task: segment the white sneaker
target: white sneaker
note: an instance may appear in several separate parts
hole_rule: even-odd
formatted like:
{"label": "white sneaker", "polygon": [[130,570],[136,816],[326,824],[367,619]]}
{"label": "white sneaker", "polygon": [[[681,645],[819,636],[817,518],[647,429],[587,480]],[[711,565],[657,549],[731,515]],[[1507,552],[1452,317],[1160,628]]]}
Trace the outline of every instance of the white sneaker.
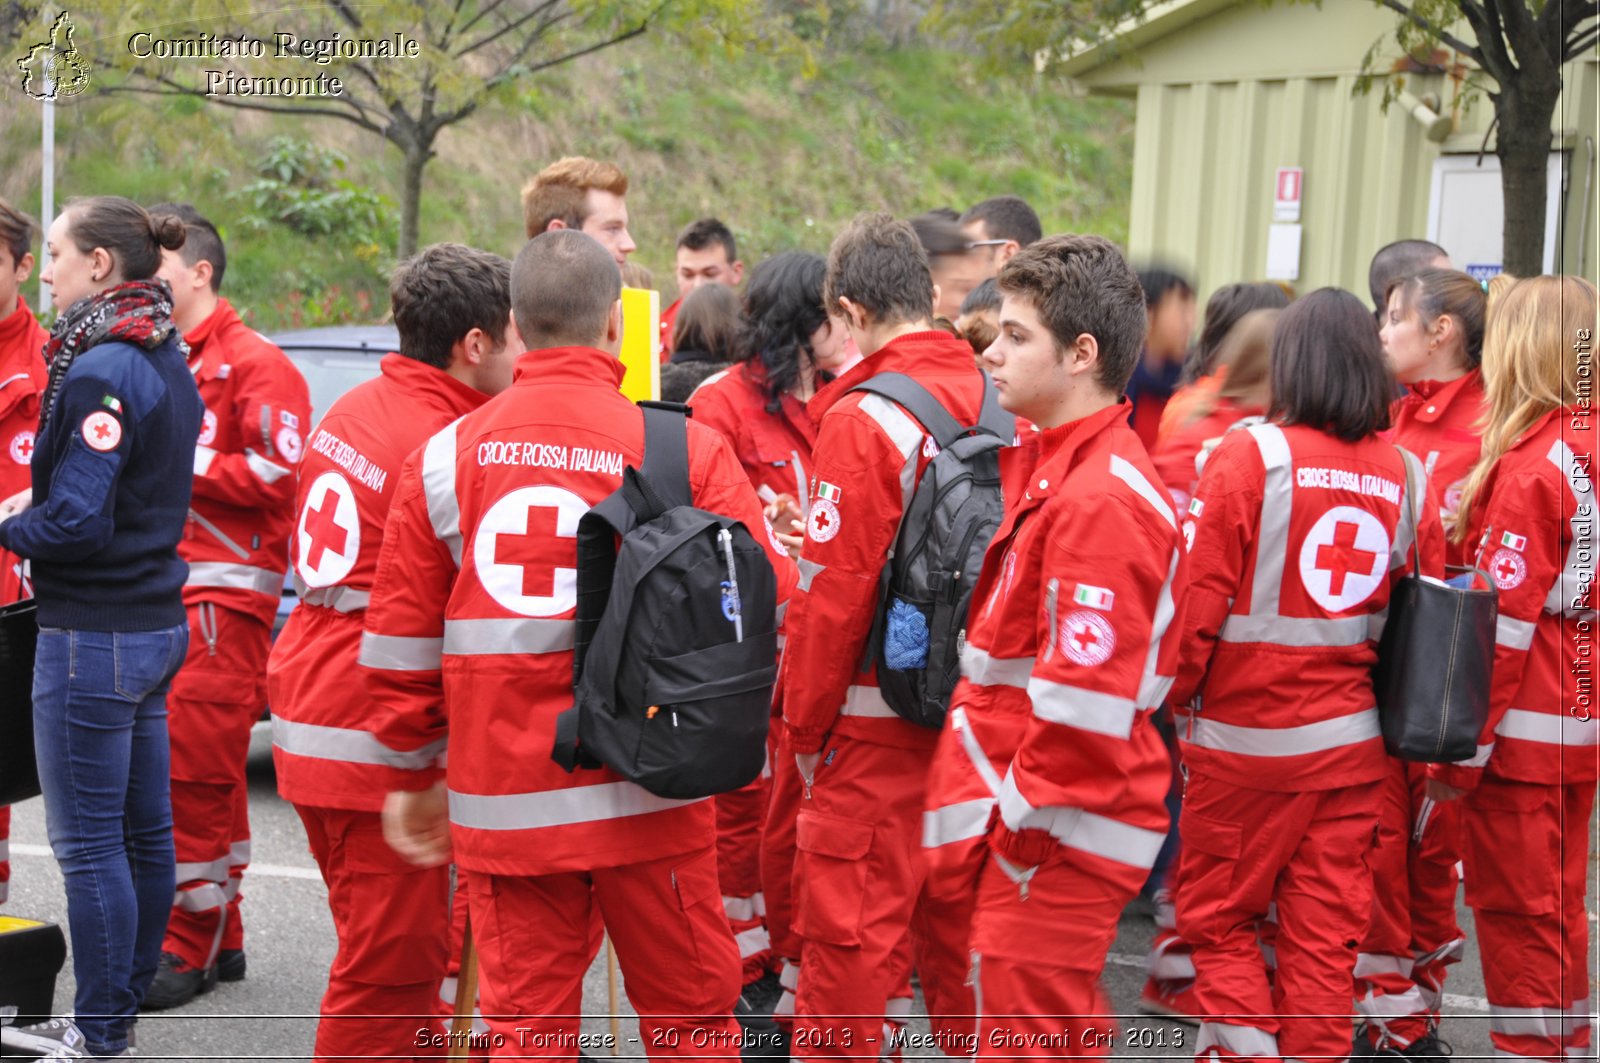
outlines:
{"label": "white sneaker", "polygon": [[0,1026],[0,1043],[6,1047],[26,1051],[35,1059],[60,1061],[93,1058],[88,1055],[86,1039],[71,1017],[63,1017],[28,1026]]}

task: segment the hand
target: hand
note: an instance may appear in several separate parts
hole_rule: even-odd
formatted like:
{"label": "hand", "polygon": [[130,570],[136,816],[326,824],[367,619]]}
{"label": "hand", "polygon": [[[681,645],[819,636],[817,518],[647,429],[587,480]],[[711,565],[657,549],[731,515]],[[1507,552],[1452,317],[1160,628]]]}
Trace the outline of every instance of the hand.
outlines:
{"label": "hand", "polygon": [[797,753],[795,757],[797,768],[805,784],[808,788],[812,785],[821,756],[820,752],[813,753]]}
{"label": "hand", "polygon": [[1458,799],[1465,794],[1464,790],[1447,784],[1440,780],[1430,777],[1425,780],[1425,793],[1428,798],[1436,802],[1446,802]]}
{"label": "hand", "polygon": [[765,507],[764,514],[775,527],[781,527],[787,522],[795,520],[803,520],[805,516],[793,495],[783,493],[775,496],[773,500]]}
{"label": "hand", "polygon": [[383,835],[392,849],[408,861],[419,866],[430,867],[449,862],[451,854],[447,799],[444,785],[441,781],[426,791],[394,791],[387,794],[382,814]]}
{"label": "hand", "polygon": [[0,522],[10,519],[31,507],[32,501],[32,491],[31,487],[22,490],[0,502]]}
{"label": "hand", "polygon": [[783,546],[793,561],[798,561],[801,555],[804,541],[804,526],[798,519],[790,522],[792,531],[786,534],[781,532],[776,533],[778,540]]}

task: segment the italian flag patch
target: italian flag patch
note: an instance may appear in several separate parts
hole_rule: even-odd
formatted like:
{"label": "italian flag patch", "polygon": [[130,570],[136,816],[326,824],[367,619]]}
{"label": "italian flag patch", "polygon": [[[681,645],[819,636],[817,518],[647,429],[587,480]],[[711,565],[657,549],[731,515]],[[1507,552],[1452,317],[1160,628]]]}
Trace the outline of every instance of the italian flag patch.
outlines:
{"label": "italian flag patch", "polygon": [[816,488],[816,493],[817,497],[837,504],[840,500],[842,492],[838,486],[823,481],[819,481]]}
{"label": "italian flag patch", "polygon": [[1522,552],[1526,550],[1527,544],[1527,537],[1519,536],[1508,531],[1503,533],[1501,541],[1502,546],[1518,552]]}
{"label": "italian flag patch", "polygon": [[118,413],[122,412],[122,404],[116,397],[109,394],[105,394],[102,399],[102,405],[107,408]]}
{"label": "italian flag patch", "polygon": [[1073,599],[1075,604],[1103,611],[1111,611],[1114,601],[1114,593],[1108,589],[1080,583],[1075,589]]}

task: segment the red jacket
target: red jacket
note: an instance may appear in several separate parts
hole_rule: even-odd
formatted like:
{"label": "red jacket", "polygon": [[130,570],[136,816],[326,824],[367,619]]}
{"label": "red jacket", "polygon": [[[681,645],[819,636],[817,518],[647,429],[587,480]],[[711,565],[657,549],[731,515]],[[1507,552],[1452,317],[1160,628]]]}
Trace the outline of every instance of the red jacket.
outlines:
{"label": "red jacket", "polygon": [[776,494],[788,494],[804,503],[807,492],[807,471],[818,430],[804,404],[789,394],[782,395],[779,412],[769,412],[764,370],[760,359],[750,359],[707,378],[689,398],[695,420],[719,430],[728,440],[755,488],[768,487]]}
{"label": "red jacket", "polygon": [[404,760],[373,738],[373,708],[357,665],[366,606],[375,579],[385,524],[405,460],[439,429],[482,404],[489,397],[438,369],[396,353],[383,357],[381,376],[358,386],[337,401],[311,435],[298,475],[292,560],[300,601],[274,645],[268,668],[269,700],[273,715],[273,751],[279,795],[297,804],[365,811],[380,811],[386,792],[403,787],[403,772],[391,764]]}
{"label": "red jacket", "polygon": [[1186,510],[1200,476],[1196,461],[1209,444],[1215,446],[1231,426],[1248,417],[1258,416],[1263,412],[1260,408],[1243,406],[1228,398],[1219,398],[1210,413],[1195,420],[1176,425],[1152,450],[1151,456],[1156,470],[1180,513]]}
{"label": "red jacket", "polygon": [[1419,542],[1423,573],[1437,576],[1442,568],[1442,531],[1435,506],[1430,504],[1419,459],[1374,436],[1351,444],[1305,426],[1282,427],[1268,423],[1230,434],[1209,457],[1189,510],[1192,525],[1191,582],[1174,706],[1185,706],[1198,694],[1195,708],[1177,712],[1177,729],[1187,765],[1242,787],[1276,792],[1329,789],[1376,781],[1390,770],[1382,743],[1370,674],[1393,583],[1411,566],[1412,543]]}
{"label": "red jacket", "polygon": [[303,433],[309,430],[310,402],[305,381],[288,357],[241,321],[227,300],[220,300],[217,309],[185,338],[191,349],[190,363],[205,408],[196,450],[190,519],[178,551],[191,567],[183,593],[186,606],[206,600],[271,623],[281,595],[294,510],[294,469],[303,453]]}
{"label": "red jacket", "polygon": [[963,424],[977,423],[983,378],[974,365],[970,346],[942,331],[928,331],[898,337],[820,391],[807,408],[821,423],[813,456],[810,514],[800,567],[802,591],[788,617],[788,638],[780,677],[788,742],[795,753],[818,752],[831,731],[891,746],[931,749],[939,733],[904,720],[883,702],[874,668],[859,672],[876,606],[880,576],[915,484],[928,462],[933,440],[901,407],[879,396],[849,390],[879,372],[899,372],[916,378]]}
{"label": "red jacket", "polygon": [[[1383,436],[1421,457],[1432,487],[1440,502],[1440,516],[1447,522],[1455,516],[1464,482],[1480,456],[1482,424],[1486,403],[1481,372],[1475,369],[1459,378],[1444,384],[1433,381],[1418,382],[1392,406],[1392,428]],[[1471,559],[1471,547],[1450,542],[1446,543],[1446,565],[1463,568]]]}
{"label": "red jacket", "polygon": [[659,325],[660,351],[659,357],[662,364],[666,364],[671,359],[674,349],[675,320],[683,301],[681,296],[661,313]]}
{"label": "red jacket", "polygon": [[1019,852],[1013,832],[1042,829],[1066,846],[1148,870],[1166,837],[1170,757],[1149,718],[1166,696],[1175,674],[1186,574],[1177,516],[1121,403],[1066,425],[1036,433],[1002,457],[1008,511],[988,550],[976,589],[952,708],[930,776],[923,845],[935,848],[983,836],[997,799],[1005,829],[995,841],[1002,854],[1026,867],[1039,862],[1038,855]]}
{"label": "red jacket", "polygon": [[[30,464],[35,444],[42,395],[48,379],[48,371],[41,354],[49,334],[37,321],[20,295],[16,308],[0,322],[0,442],[5,448],[0,454],[0,501],[31,486]],[[0,605],[31,596],[31,588],[23,576],[24,561],[8,551],[0,548]]]}
{"label": "red jacket", "polygon": [[[379,715],[374,733],[383,746],[418,757],[404,787],[421,789],[433,784],[440,770],[419,762],[448,742],[447,782],[455,859],[469,870],[508,875],[541,875],[663,858],[710,843],[715,823],[710,802],[661,799],[605,769],[565,772],[551,758],[557,715],[571,705],[577,520],[619,487],[624,467],[641,462],[644,434],[642,413],[618,391],[624,368],[614,357],[593,348],[558,348],[522,354],[512,388],[430,438],[403,470],[386,530],[360,656]],[[795,568],[764,529],[761,506],[727,444],[715,431],[689,422],[690,477],[697,506],[741,519],[767,546],[779,573],[779,601],[788,598]]]}
{"label": "red jacket", "polygon": [[1552,412],[1535,424],[1499,459],[1472,518],[1477,566],[1487,572],[1498,588],[1499,612],[1488,721],[1475,757],[1460,765],[1433,765],[1429,773],[1459,788],[1472,788],[1484,770],[1500,778],[1545,784],[1591,782],[1600,776],[1600,708],[1596,704],[1594,678],[1596,499],[1593,485],[1594,433],[1592,409],[1575,407]]}

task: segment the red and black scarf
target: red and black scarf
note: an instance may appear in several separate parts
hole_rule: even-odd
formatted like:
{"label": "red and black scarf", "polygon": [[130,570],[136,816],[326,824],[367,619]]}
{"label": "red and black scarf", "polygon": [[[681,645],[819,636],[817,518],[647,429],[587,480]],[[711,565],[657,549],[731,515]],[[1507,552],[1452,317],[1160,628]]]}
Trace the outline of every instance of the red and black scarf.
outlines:
{"label": "red and black scarf", "polygon": [[42,402],[40,429],[48,422],[61,382],[77,355],[103,342],[114,341],[126,342],[149,350],[161,344],[173,330],[171,292],[165,280],[151,279],[126,282],[77,300],[59,317],[42,352],[49,367],[49,378]]}

